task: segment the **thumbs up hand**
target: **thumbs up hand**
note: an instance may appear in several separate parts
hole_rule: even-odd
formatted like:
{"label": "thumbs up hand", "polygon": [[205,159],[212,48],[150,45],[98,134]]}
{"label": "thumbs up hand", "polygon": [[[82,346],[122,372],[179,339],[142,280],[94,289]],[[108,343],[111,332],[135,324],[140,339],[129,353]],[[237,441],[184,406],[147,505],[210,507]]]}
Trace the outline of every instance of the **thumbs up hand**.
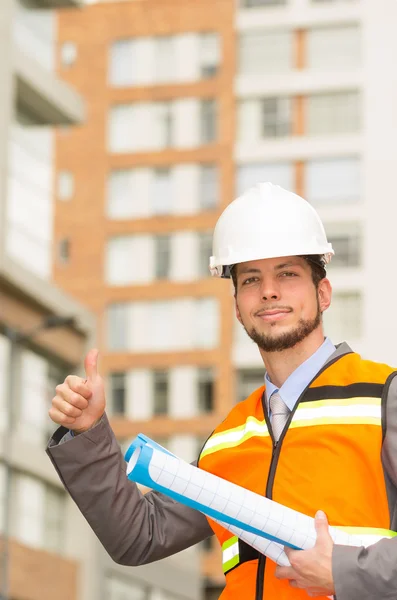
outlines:
{"label": "thumbs up hand", "polygon": [[81,433],[93,427],[101,418],[105,410],[106,402],[105,397],[104,382],[102,378],[99,374],[97,365],[98,359],[98,350],[92,349],[87,354],[84,362],[86,379],[73,375],[69,375],[64,382],[56,387],[56,394],[52,400],[52,405],[49,411],[50,418],[56,423],[74,431],[76,433]]}

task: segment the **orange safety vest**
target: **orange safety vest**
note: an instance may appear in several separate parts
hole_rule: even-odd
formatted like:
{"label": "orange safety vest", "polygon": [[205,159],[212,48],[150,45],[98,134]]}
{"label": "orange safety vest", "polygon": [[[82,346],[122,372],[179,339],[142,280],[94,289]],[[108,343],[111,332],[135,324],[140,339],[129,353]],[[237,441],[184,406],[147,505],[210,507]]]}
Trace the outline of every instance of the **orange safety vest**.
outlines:
{"label": "orange safety vest", "polygon": [[[396,373],[390,366],[363,360],[357,353],[349,352],[327,363],[300,397],[277,444],[273,443],[271,428],[264,404],[265,387],[261,387],[244,401],[235,406],[223,422],[217,427],[204,446],[199,457],[199,467],[311,517],[319,508],[325,511],[331,525],[388,529],[391,523],[381,458],[382,433],[381,402],[386,402],[388,383]],[[225,553],[233,543],[238,544],[238,551],[224,563],[226,586],[221,596],[222,600],[290,600],[307,599],[306,591],[292,588],[286,580],[279,580],[274,577],[275,563],[263,556],[216,523],[208,519]]]}

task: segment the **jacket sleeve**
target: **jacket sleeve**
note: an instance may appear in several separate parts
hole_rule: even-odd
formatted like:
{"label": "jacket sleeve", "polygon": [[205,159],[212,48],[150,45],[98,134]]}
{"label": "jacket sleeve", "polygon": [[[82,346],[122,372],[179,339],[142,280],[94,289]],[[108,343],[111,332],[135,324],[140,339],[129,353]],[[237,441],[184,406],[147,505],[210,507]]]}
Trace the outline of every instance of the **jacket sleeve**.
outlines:
{"label": "jacket sleeve", "polygon": [[397,538],[382,540],[367,548],[358,548],[343,546],[334,546],[332,561],[336,596],[337,600],[351,600],[355,598],[362,600],[395,600],[397,596]]}
{"label": "jacket sleeve", "polygon": [[[361,600],[395,600],[397,596],[397,537],[390,539],[385,539],[367,548],[358,548],[342,546],[334,546],[333,550],[332,565],[337,600],[350,600],[355,597]],[[391,521],[391,529],[397,531],[397,379],[395,372],[386,384],[388,391],[386,401],[382,405],[382,423],[384,436],[382,448],[382,463],[384,471]]]}
{"label": "jacket sleeve", "polygon": [[135,484],[126,477],[126,465],[119,446],[105,414],[102,419],[93,429],[74,437],[68,436],[66,428],[60,427],[48,443],[47,453],[67,491],[73,499],[104,547],[114,561],[120,564],[133,566],[145,564],[164,558],[187,548],[203,540],[213,534],[205,516],[201,513],[178,503],[164,495],[153,491],[143,495]]}

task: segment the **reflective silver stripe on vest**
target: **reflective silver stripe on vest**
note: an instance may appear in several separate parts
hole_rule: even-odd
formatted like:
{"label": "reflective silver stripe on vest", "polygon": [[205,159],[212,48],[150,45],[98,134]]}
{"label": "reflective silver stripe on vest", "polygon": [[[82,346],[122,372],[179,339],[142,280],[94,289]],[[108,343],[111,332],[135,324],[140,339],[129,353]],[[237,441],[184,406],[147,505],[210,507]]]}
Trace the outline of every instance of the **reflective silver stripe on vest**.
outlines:
{"label": "reflective silver stripe on vest", "polygon": [[231,569],[239,563],[239,542],[237,536],[233,536],[222,545],[222,554],[223,572],[225,573]]}

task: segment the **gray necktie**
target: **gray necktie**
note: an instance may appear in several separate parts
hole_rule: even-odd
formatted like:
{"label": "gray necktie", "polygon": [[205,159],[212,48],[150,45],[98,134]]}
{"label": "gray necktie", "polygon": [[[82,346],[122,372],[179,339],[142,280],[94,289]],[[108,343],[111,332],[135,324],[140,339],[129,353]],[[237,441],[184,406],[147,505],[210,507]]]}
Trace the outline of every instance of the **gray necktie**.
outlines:
{"label": "gray necktie", "polygon": [[274,392],[270,398],[271,423],[272,427],[273,434],[276,442],[278,440],[283,430],[289,415],[290,411],[278,392]]}

